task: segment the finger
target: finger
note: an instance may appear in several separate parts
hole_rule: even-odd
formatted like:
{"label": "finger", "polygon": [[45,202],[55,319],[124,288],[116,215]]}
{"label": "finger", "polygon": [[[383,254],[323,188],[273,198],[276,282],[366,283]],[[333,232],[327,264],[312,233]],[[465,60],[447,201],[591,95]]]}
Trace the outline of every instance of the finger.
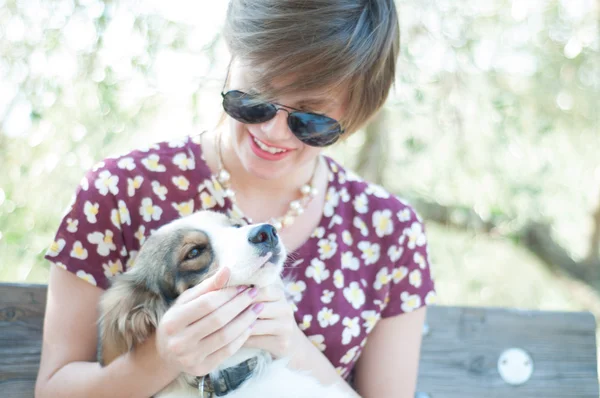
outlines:
{"label": "finger", "polygon": [[253,326],[260,311],[264,305],[261,303],[257,303],[250,307],[224,327],[219,328],[218,330],[204,338],[201,342],[202,351],[206,353],[213,353],[229,345],[242,334],[249,332],[249,329]]}
{"label": "finger", "polygon": [[195,372],[199,375],[203,375],[208,373],[219,366],[226,360],[239,351],[240,348],[245,344],[247,340],[250,335],[250,328],[248,327],[238,336],[234,339],[228,344],[213,352],[202,360],[202,363],[209,368],[207,369],[203,369],[199,372]]}
{"label": "finger", "polygon": [[218,309],[241,293],[237,287],[230,287],[206,293],[184,304],[172,309],[173,326],[179,330],[196,323],[200,320],[209,315]]}
{"label": "finger", "polygon": [[284,329],[281,321],[268,319],[258,319],[253,326],[251,332],[251,336],[263,336],[268,335],[273,336],[282,334]]}
{"label": "finger", "polygon": [[272,284],[262,288],[259,291],[256,301],[265,302],[272,302],[281,300],[285,299],[283,287],[276,285]]}
{"label": "finger", "polygon": [[184,304],[206,293],[220,289],[224,287],[229,279],[230,275],[230,271],[228,267],[223,267],[217,271],[214,275],[210,276],[199,284],[183,292],[178,298],[176,304]]}
{"label": "finger", "polygon": [[[244,291],[228,302],[224,304],[191,326],[189,332],[191,337],[198,341],[215,332],[223,328],[241,314],[244,310],[248,311],[258,293],[256,288],[252,288]],[[260,303],[260,306],[255,307],[254,320],[264,308],[264,303]]]}
{"label": "finger", "polygon": [[269,352],[273,352],[274,345],[273,336],[267,335],[253,335],[253,330],[251,330],[250,335],[247,339],[243,345],[245,349],[246,348],[260,349],[265,350]]}
{"label": "finger", "polygon": [[259,319],[275,319],[287,317],[287,314],[290,313],[291,315],[291,310],[290,306],[286,303],[281,301],[275,302],[264,302],[264,308],[259,315]]}

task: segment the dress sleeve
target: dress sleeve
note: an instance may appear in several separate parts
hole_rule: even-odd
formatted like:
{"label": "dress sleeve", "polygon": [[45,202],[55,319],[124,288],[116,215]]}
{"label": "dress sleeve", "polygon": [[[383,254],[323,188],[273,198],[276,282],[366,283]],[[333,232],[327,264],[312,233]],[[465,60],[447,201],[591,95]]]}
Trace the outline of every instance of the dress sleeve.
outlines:
{"label": "dress sleeve", "polygon": [[386,253],[391,261],[391,273],[389,277],[389,289],[385,307],[381,314],[382,318],[388,317],[413,311],[423,306],[434,303],[436,296],[435,285],[432,277],[428,252],[428,243],[424,223],[414,209],[407,205],[403,205],[394,215],[395,230]]}
{"label": "dress sleeve", "polygon": [[53,266],[57,266],[71,272],[86,281],[103,289],[108,288],[110,277],[122,271],[127,258],[127,250],[125,246],[121,226],[122,221],[129,217],[126,207],[118,204],[117,197],[119,192],[126,189],[126,178],[120,176],[111,161],[100,163],[86,173],[77,187],[71,202],[61,220],[54,238],[44,256]]}

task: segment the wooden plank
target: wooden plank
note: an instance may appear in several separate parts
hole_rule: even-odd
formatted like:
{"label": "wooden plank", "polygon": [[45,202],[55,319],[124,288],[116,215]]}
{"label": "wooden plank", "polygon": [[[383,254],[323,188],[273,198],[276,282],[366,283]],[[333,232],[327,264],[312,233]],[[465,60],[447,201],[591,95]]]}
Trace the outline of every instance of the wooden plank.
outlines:
{"label": "wooden plank", "polygon": [[[428,313],[421,353],[417,397],[446,398],[487,397],[491,398],[510,397],[526,398],[530,397],[561,398],[568,397],[599,398],[596,349],[596,321],[591,313],[577,312],[524,311],[500,308],[430,306]],[[498,359],[503,351],[510,348],[520,348],[529,353],[533,361],[533,374],[526,383],[516,386],[507,384],[500,376],[497,366]]]}
{"label": "wooden plank", "polygon": [[42,337],[43,319],[46,301],[47,285],[32,285],[0,283],[0,396],[19,398],[24,397],[30,398],[34,396],[35,380],[38,372]]}

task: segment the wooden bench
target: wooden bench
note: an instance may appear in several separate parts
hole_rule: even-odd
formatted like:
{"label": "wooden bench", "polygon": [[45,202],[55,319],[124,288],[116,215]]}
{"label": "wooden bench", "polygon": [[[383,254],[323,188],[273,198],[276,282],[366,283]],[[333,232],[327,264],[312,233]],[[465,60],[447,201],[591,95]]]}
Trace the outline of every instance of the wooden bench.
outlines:
{"label": "wooden bench", "polygon": [[[565,312],[523,311],[499,308],[486,308],[434,306],[429,308],[422,349],[417,398],[545,397],[557,397],[599,398],[596,350],[596,319],[588,312]],[[47,286],[0,283],[0,396],[14,398],[33,397],[35,381],[38,370]]]}

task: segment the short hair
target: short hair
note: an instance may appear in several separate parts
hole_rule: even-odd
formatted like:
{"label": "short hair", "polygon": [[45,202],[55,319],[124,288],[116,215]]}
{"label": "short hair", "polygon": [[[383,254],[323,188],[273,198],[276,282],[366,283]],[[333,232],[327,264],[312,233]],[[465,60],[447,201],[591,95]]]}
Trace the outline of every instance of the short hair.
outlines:
{"label": "short hair", "polygon": [[[332,93],[343,87],[348,95],[344,100],[344,115],[340,122],[348,135],[361,128],[384,105],[394,81],[400,38],[398,17],[394,0],[230,0],[223,32],[227,46],[233,57],[241,59],[262,72],[251,78],[251,86],[264,100],[273,101],[287,94],[300,94],[306,92]],[[274,87],[270,84],[279,78],[286,83]]]}

